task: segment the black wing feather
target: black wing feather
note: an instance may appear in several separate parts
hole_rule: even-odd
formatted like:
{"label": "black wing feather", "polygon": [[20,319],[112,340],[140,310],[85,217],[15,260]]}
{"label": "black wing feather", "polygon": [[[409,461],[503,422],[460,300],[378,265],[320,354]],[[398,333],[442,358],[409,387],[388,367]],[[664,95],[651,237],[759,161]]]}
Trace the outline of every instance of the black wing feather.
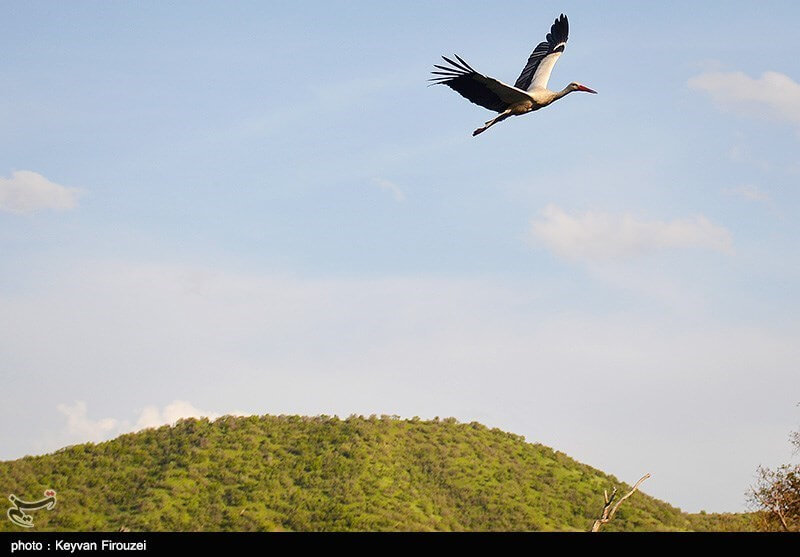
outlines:
{"label": "black wing feather", "polygon": [[555,21],[546,37],[546,41],[539,43],[530,56],[524,69],[515,83],[515,87],[526,90],[530,87],[533,77],[541,61],[548,55],[554,52],[559,52],[564,50],[563,44],[568,40],[569,27],[567,18],[563,13]]}
{"label": "black wing feather", "polygon": [[443,56],[441,57],[454,67],[433,66],[445,71],[432,73],[440,77],[435,77],[428,80],[436,84],[442,84],[449,87],[473,103],[493,111],[502,112],[507,109],[509,105],[508,101],[504,100],[487,86],[487,82],[494,80],[475,71],[457,55],[456,58],[462,63],[459,64]]}
{"label": "black wing feather", "polygon": [[460,57],[456,54],[455,56],[463,66],[465,66],[467,70],[477,73],[473,68]]}

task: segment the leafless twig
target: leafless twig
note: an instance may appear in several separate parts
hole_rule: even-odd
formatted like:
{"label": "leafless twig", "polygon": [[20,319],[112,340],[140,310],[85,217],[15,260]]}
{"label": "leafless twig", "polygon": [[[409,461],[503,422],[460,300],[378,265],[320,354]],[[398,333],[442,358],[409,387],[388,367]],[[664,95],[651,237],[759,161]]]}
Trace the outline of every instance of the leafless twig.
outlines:
{"label": "leafless twig", "polygon": [[595,520],[591,529],[592,532],[598,532],[603,524],[610,522],[614,516],[621,503],[632,495],[646,479],[650,478],[650,474],[648,473],[639,479],[630,491],[626,495],[621,498],[612,506],[617,492],[616,486],[612,491],[611,495],[609,497],[607,490],[604,490],[604,498],[605,502],[601,516],[599,519]]}

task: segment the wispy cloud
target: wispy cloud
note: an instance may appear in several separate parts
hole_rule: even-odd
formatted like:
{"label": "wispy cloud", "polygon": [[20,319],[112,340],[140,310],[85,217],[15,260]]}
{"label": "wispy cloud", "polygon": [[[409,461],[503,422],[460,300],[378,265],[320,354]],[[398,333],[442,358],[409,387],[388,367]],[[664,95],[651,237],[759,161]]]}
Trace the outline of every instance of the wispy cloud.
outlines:
{"label": "wispy cloud", "polygon": [[703,215],[669,221],[645,220],[626,214],[619,215],[597,212],[587,212],[571,215],[551,203],[543,211],[540,217],[531,223],[532,238],[562,258],[582,260],[603,260],[624,259],[647,254],[667,248],[704,248],[727,253],[732,253],[732,240],[728,230],[713,224]]}
{"label": "wispy cloud", "polygon": [[24,170],[13,172],[10,178],[0,177],[0,210],[19,214],[29,213],[44,209],[67,210],[75,207],[81,190],[77,188],[63,186],[49,180],[40,174],[30,171]]}
{"label": "wispy cloud", "polygon": [[396,87],[400,83],[406,83],[416,77],[412,74],[405,75],[395,74],[388,74],[384,75],[349,79],[334,83],[329,83],[319,87],[315,87],[313,91],[316,96],[324,102],[333,105],[351,105],[371,96],[376,95],[392,87]]}
{"label": "wispy cloud", "polygon": [[767,202],[771,201],[771,197],[765,192],[753,185],[748,184],[726,189],[726,193],[752,201],[761,202]]}
{"label": "wispy cloud", "polygon": [[745,115],[764,114],[774,119],[789,122],[800,127],[800,85],[787,75],[777,72],[769,71],[762,74],[760,78],[752,78],[742,72],[709,72],[703,73],[688,80],[688,86],[693,89],[706,92],[719,107]]}
{"label": "wispy cloud", "polygon": [[399,186],[393,182],[389,180],[381,178],[377,178],[372,181],[376,185],[382,190],[390,192],[394,198],[398,202],[403,202],[406,198],[405,194]]}
{"label": "wispy cloud", "polygon": [[271,134],[282,134],[287,125],[295,126],[311,120],[318,124],[320,119],[331,117],[338,118],[349,110],[380,99],[387,90],[402,87],[414,87],[418,76],[414,72],[393,73],[367,77],[353,78],[331,83],[318,84],[305,90],[297,90],[295,102],[270,107],[266,110],[250,115],[222,130],[215,131],[211,140],[215,143],[222,141],[239,140]]}
{"label": "wispy cloud", "polygon": [[728,156],[731,162],[745,164],[755,167],[764,172],[771,172],[775,170],[775,165],[771,162],[753,152],[752,148],[745,144],[743,140],[743,135],[739,134],[740,136],[735,144],[728,150]]}

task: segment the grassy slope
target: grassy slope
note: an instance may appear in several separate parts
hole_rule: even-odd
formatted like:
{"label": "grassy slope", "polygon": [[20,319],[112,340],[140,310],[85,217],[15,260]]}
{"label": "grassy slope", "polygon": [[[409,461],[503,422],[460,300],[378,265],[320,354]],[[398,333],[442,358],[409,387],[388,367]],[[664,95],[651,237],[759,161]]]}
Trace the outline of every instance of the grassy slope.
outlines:
{"label": "grassy slope", "polygon": [[[211,423],[206,420],[183,420],[176,425],[125,435],[105,443],[72,446],[53,454],[0,463],[0,490],[31,500],[50,487],[59,493],[55,510],[34,512],[36,530],[116,530],[122,526],[135,530],[587,530],[601,509],[603,489],[621,485],[616,479],[544,446],[527,443],[521,437],[477,424],[459,424],[455,420],[429,421],[353,417],[345,420],[327,417],[225,417]],[[671,506],[639,492],[626,501],[607,530],[645,530],[748,529],[750,518],[744,515],[688,515]],[[0,520],[2,531],[17,528],[7,520]]]}

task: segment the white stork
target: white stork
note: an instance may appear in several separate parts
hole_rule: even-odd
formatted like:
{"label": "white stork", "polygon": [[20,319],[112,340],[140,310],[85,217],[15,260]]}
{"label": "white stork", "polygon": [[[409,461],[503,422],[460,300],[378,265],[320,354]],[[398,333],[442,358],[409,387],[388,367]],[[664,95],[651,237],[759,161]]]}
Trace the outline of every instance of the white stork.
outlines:
{"label": "white stork", "polygon": [[436,84],[443,84],[451,88],[470,101],[490,110],[496,111],[500,114],[474,131],[473,136],[481,133],[493,125],[511,116],[525,114],[542,108],[574,91],[597,92],[579,83],[573,82],[561,91],[548,91],[547,86],[553,67],[565,48],[568,37],[569,27],[567,17],[563,14],[555,21],[546,37],[546,41],[540,43],[532,52],[525,67],[513,87],[476,71],[457,55],[457,63],[443,56],[442,58],[452,67],[433,65],[442,71],[432,71],[437,76],[429,80]]}

